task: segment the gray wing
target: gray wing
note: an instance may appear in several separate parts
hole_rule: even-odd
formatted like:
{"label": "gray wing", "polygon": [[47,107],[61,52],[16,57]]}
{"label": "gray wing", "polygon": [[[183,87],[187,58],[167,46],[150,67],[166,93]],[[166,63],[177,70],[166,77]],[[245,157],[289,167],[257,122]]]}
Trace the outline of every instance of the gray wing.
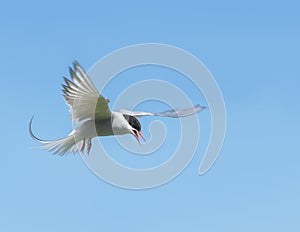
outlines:
{"label": "gray wing", "polygon": [[197,113],[208,107],[197,105],[191,108],[181,109],[174,109],[159,113],[147,112],[140,112],[130,111],[123,109],[119,111],[123,114],[125,114],[130,115],[135,117],[150,116],[155,116],[170,117],[174,118],[183,117],[189,116]]}
{"label": "gray wing", "polygon": [[69,68],[70,74],[72,78],[72,81],[64,77],[66,85],[62,85],[63,87],[64,98],[66,102],[70,108],[70,112],[72,121],[78,122],[87,119],[99,119],[108,118],[112,115],[108,105],[109,100],[100,95],[96,88],[88,76],[79,63],[75,61],[73,64],[75,69]]}

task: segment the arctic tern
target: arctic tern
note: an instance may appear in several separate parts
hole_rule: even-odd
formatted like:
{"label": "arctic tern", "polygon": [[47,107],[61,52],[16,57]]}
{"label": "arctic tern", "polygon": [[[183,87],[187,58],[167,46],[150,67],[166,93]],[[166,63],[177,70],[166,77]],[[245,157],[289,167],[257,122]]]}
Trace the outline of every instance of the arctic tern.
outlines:
{"label": "arctic tern", "polygon": [[207,108],[199,105],[190,108],[179,110],[169,110],[161,113],[145,112],[138,112],[126,110],[121,110],[118,112],[111,111],[108,106],[109,100],[100,95],[96,88],[84,70],[76,60],[73,64],[73,69],[69,68],[70,75],[72,80],[70,80],[64,77],[65,84],[62,85],[63,89],[63,97],[70,108],[71,120],[79,125],[68,135],[64,138],[56,140],[43,140],[34,135],[32,131],[32,117],[29,124],[29,133],[33,139],[42,144],[41,148],[51,151],[55,154],[62,155],[69,153],[74,153],[85,152],[90,153],[92,146],[92,138],[99,136],[121,135],[128,134],[132,134],[140,144],[140,140],[139,136],[145,141],[146,141],[141,131],[141,125],[137,118],[144,116],[158,116],[175,118],[189,116]]}

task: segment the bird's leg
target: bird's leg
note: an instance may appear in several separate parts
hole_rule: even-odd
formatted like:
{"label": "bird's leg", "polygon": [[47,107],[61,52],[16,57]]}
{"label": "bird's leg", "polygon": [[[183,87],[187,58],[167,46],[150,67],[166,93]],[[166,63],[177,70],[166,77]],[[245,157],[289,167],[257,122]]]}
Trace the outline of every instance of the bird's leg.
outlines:
{"label": "bird's leg", "polygon": [[92,141],[91,140],[93,139],[89,138],[87,148],[88,155],[89,154],[92,146]]}
{"label": "bird's leg", "polygon": [[83,152],[85,147],[85,137],[83,140],[83,143],[80,151]]}

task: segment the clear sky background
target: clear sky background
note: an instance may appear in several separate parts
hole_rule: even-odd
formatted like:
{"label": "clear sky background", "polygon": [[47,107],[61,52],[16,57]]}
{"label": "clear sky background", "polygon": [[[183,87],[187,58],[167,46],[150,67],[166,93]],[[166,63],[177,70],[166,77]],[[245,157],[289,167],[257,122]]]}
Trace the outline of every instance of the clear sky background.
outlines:
{"label": "clear sky background", "polygon": [[[136,1],[103,3],[99,1],[8,1],[0,3],[0,22],[1,108],[0,203],[0,231],[12,232],[19,231],[56,231],[207,231],[300,231],[300,156],[299,147],[300,113],[299,102],[300,70],[299,66],[300,54],[300,5],[298,1],[185,1],[179,4],[172,1]],[[36,144],[28,135],[28,123],[31,116],[35,114],[34,131],[43,138],[59,138],[67,134],[71,129],[67,107],[61,96],[62,76],[68,75],[68,67],[75,58],[88,70],[97,60],[116,49],[133,44],[146,42],[166,43],[185,49],[200,59],[214,75],[223,93],[228,115],[227,134],[221,154],[212,169],[203,176],[198,176],[198,167],[205,149],[201,144],[198,152],[188,167],[175,179],[166,185],[146,191],[124,190],[106,183],[91,173],[79,155],[60,157],[33,148]],[[120,161],[134,165],[144,157],[119,153],[113,156]],[[199,114],[205,141],[209,134],[209,111]],[[118,85],[115,80],[109,88],[114,89],[112,100],[126,87],[126,83]],[[149,70],[139,79],[148,78],[148,74],[156,78],[165,70]],[[191,94],[192,103],[206,104],[200,94]],[[142,109],[158,110],[157,102],[148,102]],[[152,119],[143,119],[145,135],[149,137],[147,125]],[[155,155],[144,159],[156,162]],[[173,74],[170,70],[165,77],[171,79]],[[170,129],[171,135],[176,134],[175,126]],[[114,138],[105,138],[105,142],[110,143]],[[132,70],[132,75],[144,73]],[[164,119],[166,125],[173,122]]]}

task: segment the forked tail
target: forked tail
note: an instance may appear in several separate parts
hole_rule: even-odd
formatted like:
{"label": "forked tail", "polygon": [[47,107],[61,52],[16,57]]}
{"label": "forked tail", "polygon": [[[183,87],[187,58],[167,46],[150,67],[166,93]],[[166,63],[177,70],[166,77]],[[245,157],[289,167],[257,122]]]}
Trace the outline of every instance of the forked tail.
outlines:
{"label": "forked tail", "polygon": [[83,145],[84,141],[76,138],[76,131],[73,130],[67,137],[57,140],[47,141],[49,140],[44,140],[40,139],[33,134],[32,129],[32,125],[33,117],[32,117],[29,124],[29,132],[32,138],[43,145],[40,146],[41,149],[46,150],[53,152],[53,154],[61,155],[61,156],[67,153],[78,153]]}

